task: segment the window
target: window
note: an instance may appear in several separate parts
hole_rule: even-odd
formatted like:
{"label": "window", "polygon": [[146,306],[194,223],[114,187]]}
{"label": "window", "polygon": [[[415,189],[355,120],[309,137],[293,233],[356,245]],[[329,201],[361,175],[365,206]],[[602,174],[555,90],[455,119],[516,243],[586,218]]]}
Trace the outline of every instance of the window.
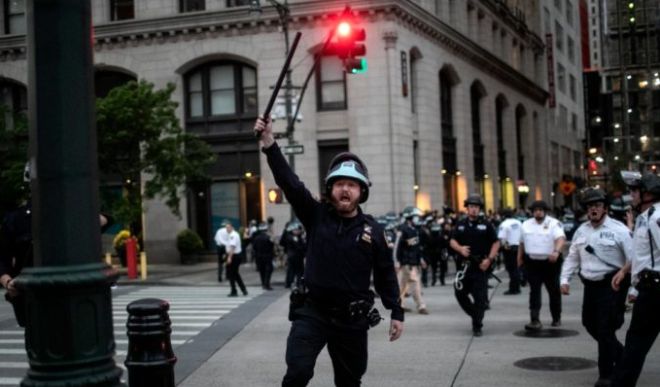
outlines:
{"label": "window", "polygon": [[567,52],[568,58],[571,63],[575,63],[575,44],[574,40],[570,37],[567,37]]}
{"label": "window", "polygon": [[572,113],[571,118],[571,129],[575,132],[577,132],[578,128],[578,118],[576,113]]}
{"label": "window", "polygon": [[554,4],[555,8],[561,12],[562,6],[562,1],[560,0],[554,0]]}
{"label": "window", "polygon": [[347,108],[346,91],[346,77],[341,59],[335,56],[323,56],[321,60],[320,66],[318,66],[316,75],[317,81],[317,108],[319,111],[328,110],[342,110]]}
{"label": "window", "polygon": [[246,6],[251,5],[249,4],[253,1],[251,0],[227,0],[227,7]]}
{"label": "window", "polygon": [[111,14],[111,20],[114,21],[134,19],[135,16],[134,11],[134,0],[110,0]]}
{"label": "window", "polygon": [[5,0],[4,4],[5,24],[5,34],[26,34],[25,6],[25,0]]}
{"label": "window", "polygon": [[543,11],[544,17],[544,23],[545,31],[546,33],[550,33],[551,29],[551,23],[550,10],[549,12],[548,8],[544,7]]}
{"label": "window", "polygon": [[187,75],[186,92],[187,117],[194,120],[207,119],[220,120],[230,118],[244,118],[257,117],[257,94],[256,73],[255,69],[245,64],[234,62],[216,62],[203,65]]}
{"label": "window", "polygon": [[560,91],[564,93],[566,92],[566,72],[565,68],[561,63],[557,63],[557,86],[559,90]]}
{"label": "window", "polygon": [[563,51],[563,27],[558,23],[560,22],[555,21],[555,31],[556,49],[559,51]]}
{"label": "window", "polygon": [[566,14],[567,24],[571,26],[573,25],[573,8],[572,4],[570,0],[566,0]]}
{"label": "window", "polygon": [[576,101],[576,79],[571,73],[569,76],[569,94],[572,100],[575,101]]}
{"label": "window", "polygon": [[444,70],[440,77],[440,87],[441,117],[442,137],[454,137],[453,128],[453,118],[451,88],[451,80]]}
{"label": "window", "polygon": [[180,0],[180,12],[188,12],[201,11],[205,10],[205,0]]}
{"label": "window", "polygon": [[559,129],[563,130],[567,130],[568,128],[568,116],[567,118],[568,112],[566,106],[565,106],[561,104],[559,106],[559,114],[558,123]]}

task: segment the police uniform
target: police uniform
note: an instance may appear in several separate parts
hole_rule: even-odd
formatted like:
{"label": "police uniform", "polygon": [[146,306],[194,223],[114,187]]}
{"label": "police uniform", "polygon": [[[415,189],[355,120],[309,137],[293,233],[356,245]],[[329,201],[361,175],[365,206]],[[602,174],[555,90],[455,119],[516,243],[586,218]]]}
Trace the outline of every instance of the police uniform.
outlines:
{"label": "police uniform", "polygon": [[617,366],[612,386],[620,387],[635,386],[641,372],[645,359],[657,336],[660,331],[660,287],[660,203],[655,203],[637,217],[633,237],[634,256],[632,260],[632,281],[638,292],[633,308],[633,312],[630,325],[626,337],[625,348],[621,361]]}
{"label": "police uniform", "polygon": [[432,287],[433,285],[434,287],[439,277],[441,285],[445,286],[445,278],[447,270],[447,261],[446,257],[443,253],[447,246],[446,246],[448,242],[443,238],[442,225],[434,221],[429,230],[429,234],[426,257],[429,261],[431,272]]}
{"label": "police uniform", "polygon": [[624,321],[625,304],[628,288],[630,283],[629,278],[622,282],[617,292],[611,286],[613,276],[633,257],[632,240],[629,229],[622,223],[606,216],[602,224],[595,228],[589,221],[582,224],[575,232],[568,254],[563,263],[560,281],[560,285],[569,285],[572,276],[579,271],[584,286],[582,316],[582,323],[589,333],[598,343],[598,366],[600,379],[610,379],[614,370],[614,365],[618,362],[623,351],[623,346],[616,337],[616,332],[622,325]]}
{"label": "police uniform", "polygon": [[274,144],[263,149],[276,182],[282,189],[307,233],[308,244],[305,269],[305,284],[308,290],[306,301],[292,313],[293,321],[287,344],[286,356],[287,370],[282,386],[305,386],[312,377],[317,356],[326,345],[334,366],[335,384],[341,386],[359,386],[367,365],[367,330],[369,326],[368,318],[363,315],[352,313],[356,306],[373,304],[373,294],[370,289],[372,273],[376,290],[384,306],[391,311],[391,319],[403,321],[403,311],[398,302],[399,291],[392,260],[384,236],[384,229],[371,217],[363,213],[359,207],[356,217],[348,218],[339,215],[332,204],[315,200],[311,194],[290,168],[282,154],[278,145]]}
{"label": "police uniform", "polygon": [[[468,216],[457,223],[450,237],[460,245],[470,247],[470,257],[466,258],[457,253],[457,259],[462,261],[462,271],[458,272],[454,285],[455,296],[460,306],[472,319],[472,327],[475,334],[480,333],[483,325],[483,320],[488,301],[488,282],[489,272],[481,270],[479,266],[483,259],[487,259],[493,244],[498,242],[496,231],[492,225],[481,215],[472,221]],[[469,298],[471,294],[473,301]]]}
{"label": "police uniform", "polygon": [[505,267],[509,276],[509,290],[504,294],[520,294],[520,272],[517,263],[517,254],[521,236],[521,231],[522,223],[518,220],[512,217],[508,217],[499,225],[498,237],[503,243],[503,251]]}
{"label": "police uniform", "polygon": [[[31,222],[31,205],[28,203],[11,212],[4,218],[0,227],[0,278],[4,275],[8,275],[12,278],[18,276],[24,267],[31,267],[33,264]],[[17,322],[21,327],[25,326],[25,299],[22,292],[15,296],[10,296],[9,293],[5,293],[6,300],[12,304]]]}
{"label": "police uniform", "polygon": [[559,325],[561,318],[561,295],[559,283],[559,277],[561,270],[561,253],[556,262],[550,262],[548,258],[555,250],[554,244],[557,239],[565,237],[562,225],[557,219],[546,215],[540,224],[535,218],[527,219],[522,225],[521,242],[524,248],[524,263],[530,288],[529,306],[532,323],[540,323],[539,315],[542,302],[541,285],[544,284],[549,295],[550,309],[554,325]]}
{"label": "police uniform", "polygon": [[395,246],[395,256],[401,266],[399,273],[399,282],[401,294],[401,303],[403,304],[405,297],[404,293],[408,292],[412,294],[415,303],[418,311],[423,314],[427,313],[426,306],[421,296],[420,277],[419,267],[421,263],[422,256],[421,243],[421,237],[419,229],[412,225],[412,220],[408,220],[400,227]]}
{"label": "police uniform", "polygon": [[271,276],[273,271],[274,245],[271,236],[268,232],[267,227],[264,229],[260,229],[253,235],[252,239],[253,253],[256,263],[257,269],[260,275],[261,284],[263,289],[270,290],[272,289],[270,284]]}
{"label": "police uniform", "polygon": [[287,257],[287,268],[285,280],[285,287],[290,288],[293,283],[299,285],[304,273],[304,265],[305,253],[307,246],[305,236],[301,231],[297,234],[292,230],[287,230],[282,236],[280,243],[285,250]]}

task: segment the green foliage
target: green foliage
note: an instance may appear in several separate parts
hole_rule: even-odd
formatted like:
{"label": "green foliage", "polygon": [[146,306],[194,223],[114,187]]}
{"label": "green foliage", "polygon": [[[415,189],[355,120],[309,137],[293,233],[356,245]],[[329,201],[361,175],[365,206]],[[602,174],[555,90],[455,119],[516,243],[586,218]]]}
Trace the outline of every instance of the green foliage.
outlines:
{"label": "green foliage", "polygon": [[18,113],[13,113],[7,106],[0,105],[0,217],[7,211],[15,207],[21,202],[29,197],[29,188],[23,181],[24,168],[28,158],[27,150],[28,148],[28,130],[27,119],[24,114]]}
{"label": "green foliage", "polygon": [[185,256],[197,253],[203,249],[203,242],[200,236],[194,231],[190,229],[185,229],[177,234],[176,244],[177,248],[181,255]]}
{"label": "green foliage", "polygon": [[203,184],[210,179],[204,171],[214,162],[214,157],[208,145],[197,137],[182,130],[175,112],[178,104],[170,99],[176,87],[169,83],[164,89],[156,90],[152,84],[143,80],[139,82],[130,82],[114,89],[104,98],[98,99],[96,115],[99,144],[99,169],[103,175],[119,177],[123,183],[124,193],[121,198],[116,199],[112,208],[112,214],[120,223],[129,224],[138,222],[143,211],[140,183],[141,172],[145,177],[143,194],[146,199],[161,198],[175,215],[180,216],[179,204],[182,193],[181,188],[187,184]]}

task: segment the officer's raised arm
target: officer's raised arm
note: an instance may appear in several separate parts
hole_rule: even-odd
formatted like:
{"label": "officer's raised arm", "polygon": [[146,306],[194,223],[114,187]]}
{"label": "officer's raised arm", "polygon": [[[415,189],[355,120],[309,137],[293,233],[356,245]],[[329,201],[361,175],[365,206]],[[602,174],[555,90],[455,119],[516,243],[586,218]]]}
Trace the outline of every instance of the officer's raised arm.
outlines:
{"label": "officer's raised arm", "polygon": [[265,121],[263,117],[259,117],[256,122],[254,129],[255,133],[260,134],[260,139],[263,147],[262,151],[266,154],[268,163],[275,179],[276,184],[282,189],[287,199],[294,209],[297,216],[306,228],[309,228],[309,221],[314,209],[319,203],[291,169],[274,138],[272,131],[272,121],[269,119]]}

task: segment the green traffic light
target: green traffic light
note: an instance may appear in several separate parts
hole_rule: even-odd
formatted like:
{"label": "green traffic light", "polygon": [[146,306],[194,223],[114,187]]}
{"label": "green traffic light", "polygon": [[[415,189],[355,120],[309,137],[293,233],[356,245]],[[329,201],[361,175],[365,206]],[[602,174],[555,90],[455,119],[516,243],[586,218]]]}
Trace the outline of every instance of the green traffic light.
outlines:
{"label": "green traffic light", "polygon": [[367,71],[368,67],[366,58],[361,58],[360,61],[360,66],[355,68],[351,69],[351,73],[355,74],[359,74],[364,73]]}

